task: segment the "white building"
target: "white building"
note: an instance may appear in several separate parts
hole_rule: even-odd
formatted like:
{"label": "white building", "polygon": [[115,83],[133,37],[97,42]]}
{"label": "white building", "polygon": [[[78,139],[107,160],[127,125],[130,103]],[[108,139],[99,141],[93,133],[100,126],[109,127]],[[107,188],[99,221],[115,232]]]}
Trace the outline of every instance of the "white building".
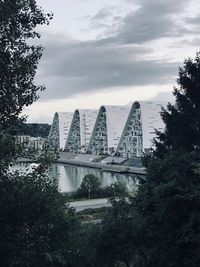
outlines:
{"label": "white building", "polygon": [[115,153],[126,122],[130,109],[130,107],[126,106],[101,106],[98,115],[92,134],[90,142],[88,148],[87,152],[93,154],[111,154]]}
{"label": "white building", "polygon": [[69,132],[72,121],[73,116],[73,112],[56,112],[53,119],[53,123],[52,123],[48,138],[48,139],[50,146],[59,150],[63,150],[65,146],[65,145]]}
{"label": "white building", "polygon": [[37,151],[40,150],[42,150],[44,143],[46,139],[41,137],[31,137],[30,139],[29,148]]}
{"label": "white building", "polygon": [[163,102],[139,101],[132,103],[128,118],[122,134],[120,140],[117,150],[117,154],[124,157],[140,157],[143,152],[147,152],[153,145],[152,141],[156,135],[155,134],[155,129],[160,131],[164,131],[165,126],[162,120],[160,115],[161,107],[166,107],[167,103]]}
{"label": "white building", "polygon": [[17,144],[24,147],[24,148],[28,148],[30,144],[30,142],[31,136],[29,135],[15,135],[15,140],[16,144]]}
{"label": "white building", "polygon": [[42,150],[43,146],[44,143],[46,139],[41,137],[32,137],[28,135],[17,135],[16,134],[15,139],[16,144],[22,146],[24,149],[24,151],[27,151],[31,149],[36,150],[34,151]]}
{"label": "white building", "polygon": [[87,149],[93,129],[94,127],[98,112],[98,110],[82,109],[76,109],[74,113],[68,137],[66,143],[65,147],[65,151],[69,152],[78,153],[85,153]]}

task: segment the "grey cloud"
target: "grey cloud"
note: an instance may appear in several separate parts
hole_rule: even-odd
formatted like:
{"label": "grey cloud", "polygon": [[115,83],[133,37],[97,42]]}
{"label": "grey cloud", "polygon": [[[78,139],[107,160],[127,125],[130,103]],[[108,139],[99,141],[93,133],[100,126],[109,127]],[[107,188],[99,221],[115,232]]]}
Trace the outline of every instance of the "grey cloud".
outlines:
{"label": "grey cloud", "polygon": [[100,10],[96,15],[91,18],[91,20],[95,21],[98,20],[106,19],[111,16],[112,16],[112,13],[111,8],[104,8]]}
{"label": "grey cloud", "polygon": [[140,8],[147,9],[151,12],[152,12],[156,15],[160,14],[158,13],[169,14],[178,13],[182,12],[182,9],[186,7],[186,3],[185,0],[161,0],[157,1],[149,0],[125,0],[130,3],[137,4]]}
{"label": "grey cloud", "polygon": [[57,38],[50,38],[51,41],[46,44],[46,49],[44,54],[44,58],[41,63],[38,78],[38,82],[42,83],[46,83],[47,89],[43,95],[42,93],[42,99],[48,99],[69,97],[69,96],[86,92],[96,92],[100,90],[108,90],[112,87],[120,88],[126,86],[131,86],[161,84],[165,84],[171,82],[177,70],[178,63],[170,63],[153,60],[144,60],[144,55],[148,55],[152,50],[138,46],[130,46],[114,44],[109,42],[110,41],[102,43],[98,41],[78,42],[69,42],[58,41]]}
{"label": "grey cloud", "polygon": [[200,38],[194,38],[194,39],[190,41],[190,45],[195,46],[197,46],[199,50],[200,44]]}
{"label": "grey cloud", "polygon": [[89,23],[89,27],[92,29],[96,29],[98,32],[99,30],[101,31],[98,37],[98,39],[102,39],[104,37],[112,36],[116,35],[119,31],[119,27],[121,26],[121,22],[123,18],[120,16],[116,15],[116,8],[112,6],[109,6],[109,7],[101,9],[97,14],[90,18]]}
{"label": "grey cloud", "polygon": [[[51,35],[46,33],[44,40],[45,52],[38,72],[37,81],[47,86],[47,90],[42,95],[42,99],[48,99],[69,97],[73,95],[104,90],[108,90],[112,87],[117,89],[123,87],[130,86],[168,84],[175,81],[179,62],[171,62],[147,59],[153,50],[148,49],[148,42],[152,40],[157,40],[163,37],[175,37],[183,35],[188,31],[185,26],[176,23],[176,16],[185,10],[185,0],[174,1],[170,0],[166,1],[162,0],[157,1],[153,0],[144,0],[137,3],[140,5],[137,10],[131,12],[127,15],[123,19],[110,10],[103,9],[90,19],[94,27],[98,27],[105,28],[105,35],[97,40],[85,41],[73,41],[63,35]],[[108,27],[113,34],[108,33]]]}
{"label": "grey cloud", "polygon": [[190,21],[191,23],[200,24],[200,13],[199,15],[190,19]]}
{"label": "grey cloud", "polygon": [[198,16],[187,18],[185,21],[190,24],[194,26],[199,26],[200,24],[200,13]]}
{"label": "grey cloud", "polygon": [[180,13],[186,8],[186,4],[185,0],[161,0],[157,1],[149,0],[143,0],[138,2],[144,7],[142,8],[150,11],[153,15],[165,14],[163,15],[170,14],[175,14]]}
{"label": "grey cloud", "polygon": [[175,103],[175,98],[172,91],[167,91],[169,92],[161,92],[159,93],[155,96],[149,99],[149,100],[154,101],[164,101],[172,103]]}
{"label": "grey cloud", "polygon": [[182,25],[178,25],[175,19],[175,15],[183,11],[184,7],[184,0],[178,1],[175,3],[171,0],[165,1],[161,0],[157,1],[153,0],[147,0],[145,1],[141,1],[142,5],[134,12],[128,14],[124,20],[122,28],[117,37],[117,39],[124,43],[142,43],[153,40],[165,37],[176,36],[180,35],[186,32],[188,30]]}
{"label": "grey cloud", "polygon": [[123,28],[119,35],[116,37],[123,43],[141,43],[153,40],[159,38],[164,37],[169,35],[170,29],[172,29],[173,23],[164,17],[160,16],[154,17],[152,20],[152,16],[147,14],[143,16],[141,16],[138,12],[138,15],[130,14],[125,19]]}
{"label": "grey cloud", "polygon": [[[165,37],[170,37],[179,36],[189,32],[185,25],[181,25],[177,23],[176,18],[181,12],[183,12],[187,5],[184,0],[175,1],[173,0],[161,0],[157,1],[153,0],[141,0],[143,1],[132,1],[135,5],[135,2],[138,4],[138,9],[131,11],[122,19],[121,17],[115,18],[115,27],[113,27],[113,24],[109,25],[111,30],[114,28],[115,29],[113,39],[114,42],[138,44]],[[109,16],[114,18],[114,14],[109,10],[103,9],[92,18],[92,27],[99,27],[99,19],[101,18],[102,27],[104,25],[104,20]]]}
{"label": "grey cloud", "polygon": [[195,52],[194,48],[195,49],[197,50],[195,51],[199,51],[200,43],[200,38],[198,37],[192,37],[188,39],[186,38],[181,39],[181,41],[174,42],[173,48],[174,47],[180,47],[184,45],[184,46],[188,45],[186,46],[191,46],[193,48],[194,52]]}

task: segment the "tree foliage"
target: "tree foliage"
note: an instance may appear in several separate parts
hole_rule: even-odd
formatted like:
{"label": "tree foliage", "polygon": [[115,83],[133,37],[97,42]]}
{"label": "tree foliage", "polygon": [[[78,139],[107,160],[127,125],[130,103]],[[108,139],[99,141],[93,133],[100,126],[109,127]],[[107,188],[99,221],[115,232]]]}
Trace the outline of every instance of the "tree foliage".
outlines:
{"label": "tree foliage", "polygon": [[76,242],[77,247],[76,251],[78,252],[76,255],[76,261],[73,262],[73,267],[80,267],[78,266],[85,267],[94,267],[98,266],[98,260],[97,256],[99,240],[101,235],[100,227],[98,224],[90,223],[85,223],[87,224],[82,224],[80,228],[79,229],[78,236],[76,236],[77,244]]}
{"label": "tree foliage", "polygon": [[[36,27],[44,24],[48,24],[52,16],[51,14],[45,14],[42,9],[38,7],[35,0],[1,0],[0,3],[0,65],[0,143],[1,149],[6,161],[0,158],[0,172],[3,172],[8,167],[9,163],[15,155],[15,141],[8,135],[4,135],[10,133],[12,127],[16,125],[18,122],[23,120],[23,117],[20,117],[23,108],[33,103],[38,97],[38,91],[43,90],[45,86],[38,86],[34,83],[34,79],[36,72],[38,63],[41,57],[43,49],[42,45],[34,45],[33,40],[40,37],[40,34],[36,31]],[[9,142],[9,148],[7,145]]]}
{"label": "tree foliage", "polygon": [[37,123],[22,123],[19,125],[16,126],[18,127],[12,127],[12,134],[17,135],[30,135],[32,137],[40,137],[47,138],[49,133],[50,129],[51,126],[49,124]]}
{"label": "tree foliage", "polygon": [[143,246],[148,252],[148,260],[145,261],[145,266],[186,266],[200,266],[200,222],[199,218],[200,210],[200,174],[199,170],[200,158],[200,55],[199,52],[194,60],[190,59],[186,60],[183,67],[179,69],[178,88],[173,89],[176,100],[175,105],[169,104],[166,110],[162,110],[162,118],[166,125],[164,133],[158,133],[158,137],[155,141],[155,148],[151,155],[147,155],[144,160],[147,171],[146,182],[140,186],[135,201],[135,208],[143,218],[144,224],[144,228],[147,232],[143,240]]}
{"label": "tree foliage", "polygon": [[125,183],[119,182],[115,182],[110,185],[105,187],[104,187],[103,191],[105,196],[110,198],[110,202],[112,203],[116,203],[112,201],[115,201],[117,199],[124,198],[129,196],[129,193]]}
{"label": "tree foliage", "polygon": [[101,183],[100,179],[92,174],[89,174],[84,176],[81,184],[79,189],[77,190],[77,194],[80,196],[88,197],[89,196],[93,197],[94,196],[98,195],[99,190],[100,192],[100,187]]}
{"label": "tree foliage", "polygon": [[127,195],[118,194],[120,195],[111,198],[111,202],[112,206],[110,210],[106,213],[102,223],[101,233],[97,249],[98,266],[114,266],[121,266],[116,264],[123,263],[123,266],[130,267],[128,266],[142,267],[143,257],[146,256],[140,244],[141,235],[140,233],[140,229],[142,221],[136,216],[135,211],[133,207],[131,199],[127,199]]}
{"label": "tree foliage", "polygon": [[37,86],[34,82],[37,66],[42,54],[43,48],[39,45],[34,45],[34,39],[41,37],[36,30],[39,25],[48,24],[52,14],[45,14],[42,9],[38,7],[35,0],[0,0],[0,113],[0,224],[0,266],[24,267],[49,266],[73,266],[73,262],[76,256],[76,252],[74,244],[75,236],[79,225],[73,209],[69,208],[66,203],[66,199],[58,190],[57,183],[48,176],[46,170],[53,155],[44,150],[40,157],[40,166],[32,173],[26,174],[22,174],[18,172],[9,172],[9,166],[18,153],[18,149],[11,134],[11,128],[23,120],[21,113],[25,107],[33,103],[38,97],[38,92],[45,88],[42,86]]}
{"label": "tree foliage", "polygon": [[175,104],[169,104],[167,108],[162,110],[161,115],[166,126],[164,133],[158,132],[155,141],[155,146],[151,154],[145,155],[143,160],[147,171],[146,180],[140,183],[137,193],[127,201],[126,197],[112,198],[112,207],[103,221],[102,232],[99,247],[100,259],[102,256],[103,262],[99,261],[106,266],[116,266],[120,262],[127,266],[158,267],[175,267],[180,266],[184,267],[200,265],[200,53],[197,53],[196,59],[185,60],[183,67],[179,69],[178,87],[174,89],[174,93],[176,100]]}
{"label": "tree foliage", "polygon": [[41,45],[35,45],[31,44],[33,39],[41,37],[40,35],[35,29],[38,25],[48,24],[52,14],[45,14],[42,9],[38,7],[35,0],[0,0],[0,32],[1,36],[0,41],[0,123],[0,130],[7,130],[16,123],[24,107],[33,103],[38,97],[37,92],[44,89],[44,87],[35,85],[34,80],[38,63],[41,57],[43,49]]}
{"label": "tree foliage", "polygon": [[44,174],[43,169],[39,169],[27,175],[21,175],[16,172],[12,174],[7,174],[7,176],[0,180],[0,228],[1,232],[0,243],[0,266],[17,266],[21,267],[30,266],[71,266],[74,256],[73,244],[76,237],[75,234],[79,228],[79,224],[73,209],[66,206],[66,199],[63,195],[59,193],[56,184],[48,176]]}

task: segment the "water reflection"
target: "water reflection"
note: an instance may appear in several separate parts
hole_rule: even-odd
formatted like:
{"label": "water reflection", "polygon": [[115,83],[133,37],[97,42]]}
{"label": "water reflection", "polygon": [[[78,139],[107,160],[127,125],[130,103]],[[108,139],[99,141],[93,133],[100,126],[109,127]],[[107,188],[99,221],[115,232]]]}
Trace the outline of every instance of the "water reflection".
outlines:
{"label": "water reflection", "polygon": [[[64,164],[53,164],[50,171],[50,175],[53,177],[58,178],[59,183],[58,181],[60,191],[63,192],[73,192],[77,190],[80,186],[81,183],[84,176],[88,174],[92,174],[100,178],[102,186],[103,187],[110,185],[115,182],[120,182],[126,184],[127,187],[129,191],[135,190],[138,184],[138,175],[130,174],[123,174],[108,172],[104,172],[99,169],[90,168]],[[30,165],[29,163],[20,163],[15,166],[11,169],[17,170],[22,173],[27,173],[27,171]]]}
{"label": "water reflection", "polygon": [[131,191],[137,187],[138,182],[137,175],[123,174],[108,172],[104,172],[98,169],[69,165],[57,164],[53,164],[51,171],[51,175],[55,177],[59,177],[59,187],[62,193],[63,192],[71,192],[75,191],[79,188],[81,183],[84,176],[88,174],[92,174],[100,178],[102,185],[102,187],[109,185],[115,182],[120,182],[126,184],[127,187],[129,191]]}

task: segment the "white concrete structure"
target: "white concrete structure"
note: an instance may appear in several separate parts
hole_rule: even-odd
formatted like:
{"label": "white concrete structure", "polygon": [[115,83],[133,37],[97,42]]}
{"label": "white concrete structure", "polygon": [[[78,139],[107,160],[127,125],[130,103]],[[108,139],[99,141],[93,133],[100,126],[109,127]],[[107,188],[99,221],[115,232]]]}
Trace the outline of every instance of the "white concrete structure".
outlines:
{"label": "white concrete structure", "polygon": [[73,112],[56,112],[53,119],[53,123],[52,123],[48,138],[48,139],[50,146],[59,150],[63,150],[65,146],[65,145],[69,132],[72,121],[73,116]]}
{"label": "white concrete structure", "polygon": [[114,154],[116,150],[126,122],[130,109],[130,107],[126,106],[101,106],[98,115],[92,134],[90,142],[88,148],[87,152],[93,154],[99,155],[100,154]]}
{"label": "white concrete structure", "polygon": [[124,157],[140,157],[143,152],[147,152],[153,145],[152,142],[155,136],[155,129],[160,131],[164,131],[165,126],[162,120],[160,115],[161,107],[166,107],[167,103],[163,102],[139,101],[132,103],[128,118],[121,137],[117,150],[117,154]]}
{"label": "white concrete structure", "polygon": [[65,151],[69,152],[78,153],[85,153],[87,149],[93,129],[94,127],[98,112],[98,110],[82,109],[77,109],[74,113],[74,114],[73,118],[68,137],[66,143],[65,147]]}

